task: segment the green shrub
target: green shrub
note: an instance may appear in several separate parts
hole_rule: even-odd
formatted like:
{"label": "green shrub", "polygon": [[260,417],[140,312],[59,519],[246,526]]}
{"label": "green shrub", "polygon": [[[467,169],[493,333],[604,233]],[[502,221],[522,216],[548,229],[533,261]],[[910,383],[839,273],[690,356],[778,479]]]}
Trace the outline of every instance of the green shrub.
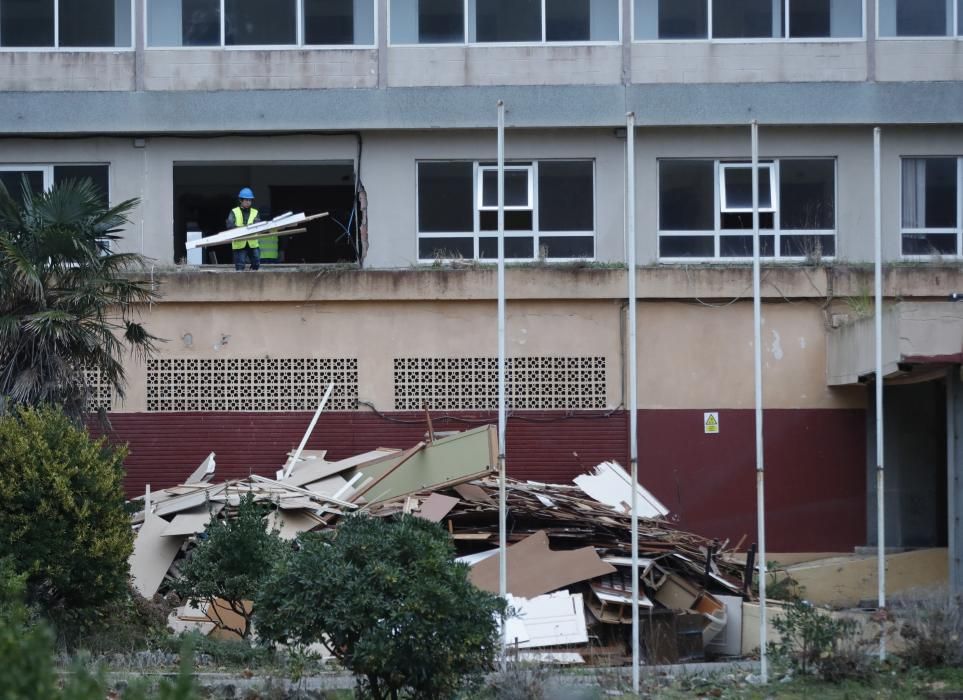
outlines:
{"label": "green shrub", "polygon": [[805,675],[813,675],[830,682],[866,678],[872,672],[872,660],[867,653],[869,641],[863,639],[859,622],[853,619],[838,619],[805,602],[798,602],[787,607],[784,615],[773,619],[773,626],[780,635],[780,641],[776,643],[770,642],[768,649],[776,666],[785,670]]}
{"label": "green shrub", "polygon": [[490,668],[498,647],[496,615],[504,613],[504,601],[477,588],[468,579],[468,566],[454,562],[454,550],[448,533],[436,524],[409,516],[390,521],[357,515],[344,519],[336,530],[302,535],[300,549],[280,564],[265,581],[256,601],[255,619],[259,635],[268,640],[305,646],[321,642],[357,677],[359,695],[377,699],[402,697],[451,698],[463,684]]}
{"label": "green shrub", "polygon": [[124,450],[109,448],[104,440],[94,440],[58,410],[51,408],[20,408],[0,417],[0,557],[11,557],[17,570],[26,574],[28,602],[37,603],[55,619],[80,619],[96,608],[121,599],[126,595],[133,538],[129,519],[125,512],[122,485]]}
{"label": "green shrub", "polygon": [[177,593],[194,605],[205,603],[212,607],[216,598],[223,600],[243,619],[243,627],[233,628],[222,622],[215,622],[219,627],[236,633],[246,639],[251,631],[251,611],[245,602],[252,601],[264,576],[290,549],[277,533],[266,529],[264,517],[271,509],[264,504],[255,502],[252,493],[241,499],[236,517],[219,520],[213,517],[198,544],[185,565],[181,567],[181,574],[174,586]]}
{"label": "green shrub", "polygon": [[44,624],[31,624],[27,608],[23,600],[26,576],[15,572],[13,561],[8,558],[0,560],[0,670],[0,698],[7,700],[44,700],[53,697],[55,689],[55,674],[53,664],[53,635]]}

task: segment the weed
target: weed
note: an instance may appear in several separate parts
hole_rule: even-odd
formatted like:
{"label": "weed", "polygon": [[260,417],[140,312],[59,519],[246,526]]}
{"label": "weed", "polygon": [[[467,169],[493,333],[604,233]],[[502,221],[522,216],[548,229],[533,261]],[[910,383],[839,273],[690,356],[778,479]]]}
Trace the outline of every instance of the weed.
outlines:
{"label": "weed", "polygon": [[960,608],[963,598],[944,589],[919,591],[895,601],[896,616],[901,634],[907,645],[901,656],[908,664],[924,668],[932,668],[940,666],[957,666],[963,663],[963,612]]}

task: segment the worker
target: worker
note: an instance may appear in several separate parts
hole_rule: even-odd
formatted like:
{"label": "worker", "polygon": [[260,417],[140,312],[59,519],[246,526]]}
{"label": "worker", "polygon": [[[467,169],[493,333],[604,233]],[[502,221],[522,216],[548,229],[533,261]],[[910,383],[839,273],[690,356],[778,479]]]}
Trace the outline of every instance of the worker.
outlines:
{"label": "worker", "polygon": [[[245,226],[260,222],[258,210],[253,207],[254,195],[252,190],[248,187],[243,187],[238,194],[239,205],[232,210],[227,219],[226,224],[227,229]],[[258,238],[241,241],[232,241],[233,258],[236,271],[243,271],[248,261],[252,270],[258,270],[260,266],[260,247]]]}

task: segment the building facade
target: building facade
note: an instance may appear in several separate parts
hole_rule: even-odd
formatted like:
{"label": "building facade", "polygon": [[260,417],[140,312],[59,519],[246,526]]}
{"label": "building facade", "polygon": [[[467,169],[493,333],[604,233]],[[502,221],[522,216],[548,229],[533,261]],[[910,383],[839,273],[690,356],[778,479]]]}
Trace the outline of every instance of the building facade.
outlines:
{"label": "building facade", "polygon": [[[882,214],[888,322],[887,449],[887,542],[895,546],[956,546],[956,450],[963,316],[947,298],[963,288],[960,266],[963,242],[963,0],[218,0],[0,0],[0,180],[16,193],[24,176],[35,190],[78,175],[95,179],[113,203],[139,198],[132,223],[116,248],[145,254],[162,300],[143,311],[151,331],[168,341],[147,365],[130,364],[127,396],[102,395],[113,439],[130,443],[128,491],[174,484],[215,450],[221,475],[273,472],[296,444],[329,380],[337,389],[309,444],[336,457],[382,445],[405,447],[425,433],[424,407],[446,430],[494,419],[495,397],[495,101],[507,104],[506,235],[511,414],[507,435],[509,473],[522,478],[566,481],[604,459],[627,459],[626,197],[636,198],[641,478],[688,528],[735,543],[755,541],[752,358],[750,120],[760,122],[760,198],[764,278],[764,386],[769,542],[772,551],[848,551],[876,540],[871,337],[864,332],[871,305],[874,216],[873,128],[882,127]],[[187,253],[186,241],[219,231],[242,186],[253,187],[261,214],[329,212],[306,233],[282,239],[281,264],[234,274],[229,248]],[[635,191],[625,191],[627,112],[636,113]],[[704,431],[709,412],[719,414],[719,434]]]}

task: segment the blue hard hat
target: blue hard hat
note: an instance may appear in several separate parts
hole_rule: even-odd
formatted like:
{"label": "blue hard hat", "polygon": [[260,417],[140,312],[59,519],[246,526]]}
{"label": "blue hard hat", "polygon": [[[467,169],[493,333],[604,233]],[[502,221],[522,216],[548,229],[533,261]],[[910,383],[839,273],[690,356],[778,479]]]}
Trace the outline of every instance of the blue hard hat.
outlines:
{"label": "blue hard hat", "polygon": [[252,200],[255,198],[253,192],[250,188],[246,187],[241,189],[238,195],[238,199],[248,199]]}

